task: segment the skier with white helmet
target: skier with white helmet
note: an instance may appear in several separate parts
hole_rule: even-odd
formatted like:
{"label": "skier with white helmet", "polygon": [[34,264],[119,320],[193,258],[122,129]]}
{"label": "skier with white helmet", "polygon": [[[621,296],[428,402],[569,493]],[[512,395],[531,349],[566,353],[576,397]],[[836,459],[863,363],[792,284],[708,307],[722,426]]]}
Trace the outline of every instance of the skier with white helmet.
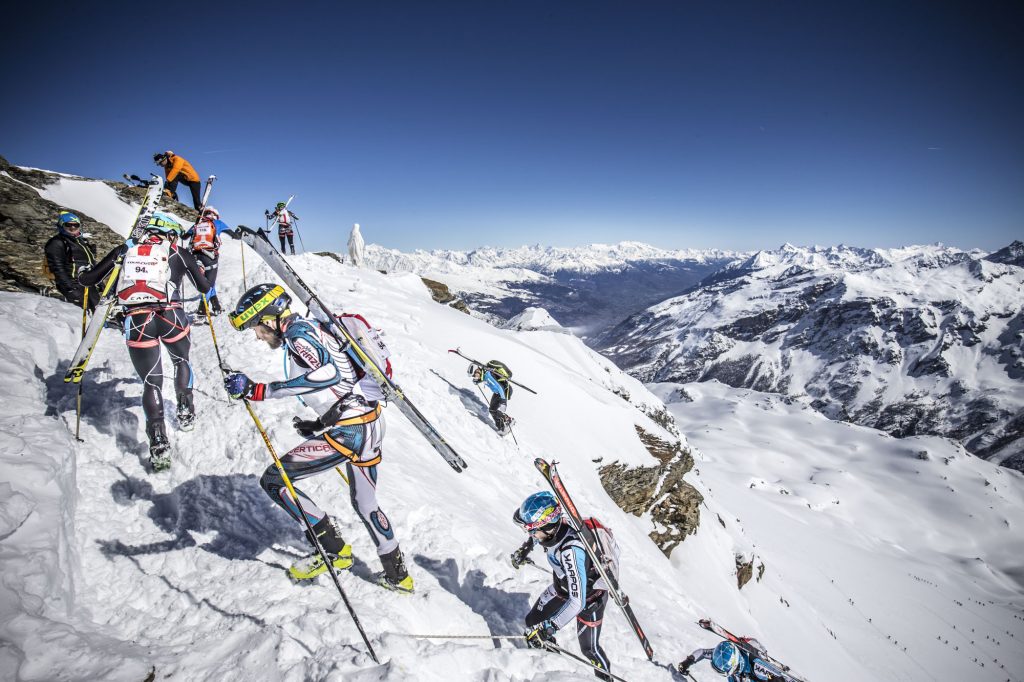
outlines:
{"label": "skier with white helmet", "polygon": [[[229,317],[236,330],[250,329],[273,349],[284,347],[290,367],[285,380],[266,383],[255,382],[239,371],[226,376],[224,384],[231,398],[259,400],[299,396],[320,415],[312,420],[292,419],[295,428],[306,440],[279,458],[290,480],[294,482],[344,465],[352,506],[375,545],[384,570],[376,577],[379,585],[396,591],[413,592],[414,583],[406,568],[394,528],[377,501],[378,466],[382,458],[382,442],[385,430],[379,386],[352,360],[347,342],[340,342],[330,330],[314,320],[302,318],[290,310],[291,298],[280,285],[265,283],[246,291]],[[320,543],[336,569],[348,569],[353,565],[352,550],[335,521],[304,493],[296,488],[302,507]],[[265,470],[260,483],[271,499],[300,523],[299,509],[275,464]],[[319,553],[315,551],[288,569],[295,580],[313,579],[328,569]]]}
{"label": "skier with white helmet", "polygon": [[201,300],[196,312],[200,322],[205,322],[207,300],[212,315],[218,315],[223,311],[218,299],[215,287],[218,272],[219,252],[222,243],[220,235],[227,233],[230,237],[235,235],[225,222],[221,220],[219,212],[213,207],[206,207],[196,223],[184,235],[185,239],[190,239],[190,251],[203,268],[204,273],[210,284],[210,289],[207,297]]}
{"label": "skier with white helmet", "polygon": [[138,242],[130,241],[114,248],[94,267],[79,275],[78,280],[84,286],[94,286],[104,279],[121,258],[121,268],[115,288],[117,297],[124,310],[124,333],[130,357],[144,384],[143,404],[150,447],[150,463],[155,472],[170,467],[169,444],[165,430],[162,393],[163,378],[161,356],[161,345],[167,348],[173,364],[179,428],[186,431],[193,429],[195,417],[193,398],[193,373],[189,358],[191,341],[189,319],[182,307],[183,278],[187,272],[198,291],[205,293],[211,288],[191,252],[179,246],[182,228],[175,218],[157,211],[149,220],[144,236]]}
{"label": "skier with white helmet", "polygon": [[[578,534],[564,518],[560,504],[551,492],[541,491],[527,497],[513,515],[513,521],[529,534],[529,538],[512,556],[512,564],[516,568],[530,561],[528,554],[537,542],[546,550],[547,562],[553,573],[553,582],[537,600],[525,619],[527,643],[531,648],[543,648],[546,641],[553,641],[556,632],[574,623],[581,652],[597,667],[610,672],[611,666],[599,641],[603,616],[608,597],[605,584],[591,560]],[[610,677],[599,671],[595,675],[600,679],[610,681]]]}

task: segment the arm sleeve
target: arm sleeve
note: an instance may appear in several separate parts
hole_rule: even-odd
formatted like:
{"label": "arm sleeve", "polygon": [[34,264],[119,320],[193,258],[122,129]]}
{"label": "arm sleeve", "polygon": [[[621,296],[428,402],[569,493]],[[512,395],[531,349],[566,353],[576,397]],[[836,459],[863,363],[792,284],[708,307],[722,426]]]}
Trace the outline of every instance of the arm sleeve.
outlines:
{"label": "arm sleeve", "polygon": [[78,282],[85,286],[93,286],[105,278],[108,273],[112,270],[116,261],[126,248],[126,245],[121,244],[113,249],[98,263],[91,269],[79,275]]}
{"label": "arm sleeve", "polygon": [[66,297],[72,297],[75,291],[79,286],[72,277],[67,260],[67,251],[61,237],[55,237],[47,242],[44,248],[45,255],[49,269],[54,275],[56,288]]}
{"label": "arm sleeve", "polygon": [[194,256],[190,252],[183,248],[176,248],[175,252],[180,259],[193,283],[197,290],[204,294],[210,290],[211,286],[202,271]]}
{"label": "arm sleeve", "polygon": [[550,623],[560,630],[572,622],[585,606],[585,597],[587,589],[586,568],[586,553],[581,547],[570,545],[559,551],[558,558],[566,577],[568,597],[560,609],[549,619]]}
{"label": "arm sleeve", "polygon": [[507,395],[505,389],[490,371],[485,371],[485,383],[495,394],[499,395],[502,400],[507,399]]}
{"label": "arm sleeve", "polygon": [[712,657],[714,649],[709,649],[701,648],[692,652],[690,655],[693,659],[695,663],[705,659],[709,659]]}
{"label": "arm sleeve", "polygon": [[182,171],[185,161],[182,157],[174,156],[174,160],[166,175],[166,181],[169,182],[173,181],[179,174]]}
{"label": "arm sleeve", "polygon": [[348,367],[350,376],[342,375],[327,348],[310,331],[307,325],[295,325],[286,332],[285,341],[288,353],[301,360],[303,364],[309,368],[304,374],[300,374],[283,381],[270,382],[267,387],[265,398],[287,397],[311,393],[334,387],[336,392],[343,394],[350,392],[355,382],[355,373]]}

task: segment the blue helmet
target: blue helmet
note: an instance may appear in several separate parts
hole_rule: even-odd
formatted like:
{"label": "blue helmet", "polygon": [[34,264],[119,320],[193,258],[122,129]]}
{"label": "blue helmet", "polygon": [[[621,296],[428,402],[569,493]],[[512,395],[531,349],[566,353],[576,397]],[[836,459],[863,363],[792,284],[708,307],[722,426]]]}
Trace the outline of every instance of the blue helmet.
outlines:
{"label": "blue helmet", "polygon": [[70,228],[81,228],[81,221],[77,215],[67,211],[62,211],[58,218],[57,225],[59,232],[65,232]]}
{"label": "blue helmet", "polygon": [[741,654],[739,648],[733,643],[729,641],[721,641],[715,648],[713,652],[711,664],[713,669],[723,675],[731,675],[737,672],[741,665]]}
{"label": "blue helmet", "polygon": [[529,532],[547,527],[558,523],[562,517],[562,509],[554,495],[547,491],[542,491],[533,494],[524,500],[514,517],[515,521],[525,530]]}
{"label": "blue helmet", "polygon": [[181,224],[175,219],[166,213],[160,212],[155,212],[150,218],[146,228],[146,232],[157,232],[174,236],[181,236],[183,229]]}

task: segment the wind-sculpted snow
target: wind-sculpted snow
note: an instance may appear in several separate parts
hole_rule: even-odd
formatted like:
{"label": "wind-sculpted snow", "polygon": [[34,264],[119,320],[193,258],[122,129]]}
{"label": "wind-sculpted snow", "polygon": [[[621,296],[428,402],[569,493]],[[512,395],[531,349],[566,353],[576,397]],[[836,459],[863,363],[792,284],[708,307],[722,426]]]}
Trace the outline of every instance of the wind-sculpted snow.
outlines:
{"label": "wind-sculpted snow", "polygon": [[1013,263],[1012,245],[990,260],[981,253],[936,246],[874,251],[842,247],[802,249],[787,245],[777,251],[761,253],[720,271],[689,293],[658,304],[622,323],[603,341],[602,349],[631,373],[645,380],[697,381],[715,379],[733,386],[811,396],[815,407],[831,417],[880,428],[894,435],[939,434],[959,440],[973,453],[1013,467],[1024,468],[1024,346],[1021,342],[1023,269]]}
{"label": "wind-sculpted snow", "polygon": [[[520,633],[523,616],[551,578],[545,570],[511,568],[508,555],[525,539],[510,518],[520,500],[543,486],[532,457],[556,458],[578,506],[613,528],[622,552],[622,582],[662,664],[677,662],[695,648],[715,642],[693,622],[706,615],[761,642],[811,681],[967,679],[992,682],[1019,677],[1023,570],[1024,485],[1019,474],[972,457],[942,438],[895,440],[874,430],[826,421],[804,403],[710,384],[655,387],[654,393],[566,333],[500,330],[431,300],[418,276],[379,274],[310,254],[291,259],[299,273],[339,310],[359,312],[384,330],[399,383],[469,463],[467,471],[456,475],[398,412],[389,409],[378,493],[402,544],[417,590],[412,596],[383,591],[369,581],[380,562],[349,505],[346,484],[330,471],[300,485],[339,519],[356,557],[355,567],[339,577],[383,663],[373,665],[328,579],[297,587],[286,578],[285,566],[307,550],[299,528],[265,496],[257,481],[271,460],[243,407],[224,395],[208,329],[192,329],[198,414],[195,431],[180,433],[169,418],[174,464],[164,475],[147,473],[139,382],[117,333],[105,330],[85,379],[81,443],[74,443],[75,391],[61,380],[79,332],[80,314],[73,306],[29,294],[0,294],[0,377],[0,680],[534,680],[592,679],[590,671],[569,660],[488,636]],[[704,499],[700,526],[666,557],[648,536],[655,524],[617,509],[600,483],[599,468],[617,462],[635,468],[658,464],[639,439],[636,426],[667,441],[674,437],[648,416],[663,410],[669,400],[697,465],[687,477]],[[519,445],[494,433],[484,400],[465,376],[466,362],[445,351],[456,346],[475,358],[504,360],[538,395],[517,392],[510,404]],[[603,642],[617,673],[633,681],[679,679],[649,662],[614,607],[605,613]],[[226,363],[261,380],[281,377],[281,355],[217,318],[214,322]],[[279,452],[299,443],[290,418],[313,415],[294,399],[254,404]],[[228,242],[222,252],[219,294],[227,304],[243,292],[239,243]],[[250,250],[246,257],[247,285],[274,278]],[[737,555],[766,569],[737,590]],[[484,639],[414,639],[407,634],[469,634]],[[720,679],[703,666],[692,671],[699,682]],[[169,379],[165,385],[165,412],[174,413]],[[577,652],[574,636],[561,633],[559,643]]]}

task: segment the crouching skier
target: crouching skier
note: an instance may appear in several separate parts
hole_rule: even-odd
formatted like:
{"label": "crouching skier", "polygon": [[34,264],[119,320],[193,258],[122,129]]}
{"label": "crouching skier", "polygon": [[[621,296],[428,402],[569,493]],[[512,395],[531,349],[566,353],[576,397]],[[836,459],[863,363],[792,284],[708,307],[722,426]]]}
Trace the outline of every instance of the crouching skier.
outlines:
{"label": "crouching skier", "polygon": [[[793,678],[778,669],[771,663],[727,640],[718,643],[713,649],[697,649],[678,664],[678,670],[684,674],[688,674],[691,667],[701,660],[710,659],[712,669],[719,674],[728,678],[728,682],[793,682]],[[765,652],[764,648],[756,639],[745,637],[741,640],[755,652]]]}
{"label": "crouching skier", "polygon": [[[254,329],[256,336],[274,349],[284,346],[290,367],[287,380],[256,384],[243,373],[233,373],[225,378],[225,387],[232,398],[255,400],[303,395],[304,401],[320,413],[320,418],[307,421],[295,417],[293,423],[298,433],[308,439],[279,458],[292,482],[344,465],[349,486],[351,504],[374,542],[384,570],[376,578],[381,586],[401,592],[412,592],[414,585],[406,567],[391,523],[378,505],[376,489],[384,428],[380,388],[358,368],[350,356],[347,347],[317,321],[305,319],[290,311],[291,298],[281,286],[267,283],[246,291],[229,317],[236,330]],[[323,548],[337,570],[352,567],[352,547],[344,541],[340,529],[327,513],[296,487],[296,491],[302,498],[302,507]],[[301,523],[298,508],[275,465],[267,466],[260,483],[271,499]],[[328,569],[317,551],[292,565],[289,572],[295,580],[312,579]]]}
{"label": "crouching skier", "polygon": [[205,293],[211,288],[194,256],[178,244],[183,228],[175,219],[158,211],[150,219],[144,235],[138,243],[130,242],[115,247],[94,267],[81,273],[77,281],[86,286],[95,286],[113,269],[118,259],[122,259],[116,290],[117,299],[124,309],[124,332],[129,354],[135,369],[144,382],[143,403],[150,454],[150,464],[155,472],[170,468],[169,444],[165,430],[162,394],[163,379],[161,345],[168,349],[174,368],[178,426],[182,431],[193,429],[195,417],[193,398],[193,373],[189,358],[191,341],[189,318],[182,308],[182,281],[187,272],[198,291]]}
{"label": "crouching skier", "polygon": [[[528,561],[528,555],[537,541],[546,550],[548,562],[553,572],[554,581],[538,599],[525,619],[527,643],[534,648],[543,648],[545,641],[553,640],[556,632],[575,621],[577,636],[581,652],[596,666],[610,672],[610,664],[599,642],[602,620],[608,597],[604,584],[576,532],[563,518],[561,507],[552,493],[544,491],[529,496],[513,514],[513,521],[531,536],[512,556],[513,566],[517,568]],[[611,680],[609,676],[596,672],[598,679]]]}

